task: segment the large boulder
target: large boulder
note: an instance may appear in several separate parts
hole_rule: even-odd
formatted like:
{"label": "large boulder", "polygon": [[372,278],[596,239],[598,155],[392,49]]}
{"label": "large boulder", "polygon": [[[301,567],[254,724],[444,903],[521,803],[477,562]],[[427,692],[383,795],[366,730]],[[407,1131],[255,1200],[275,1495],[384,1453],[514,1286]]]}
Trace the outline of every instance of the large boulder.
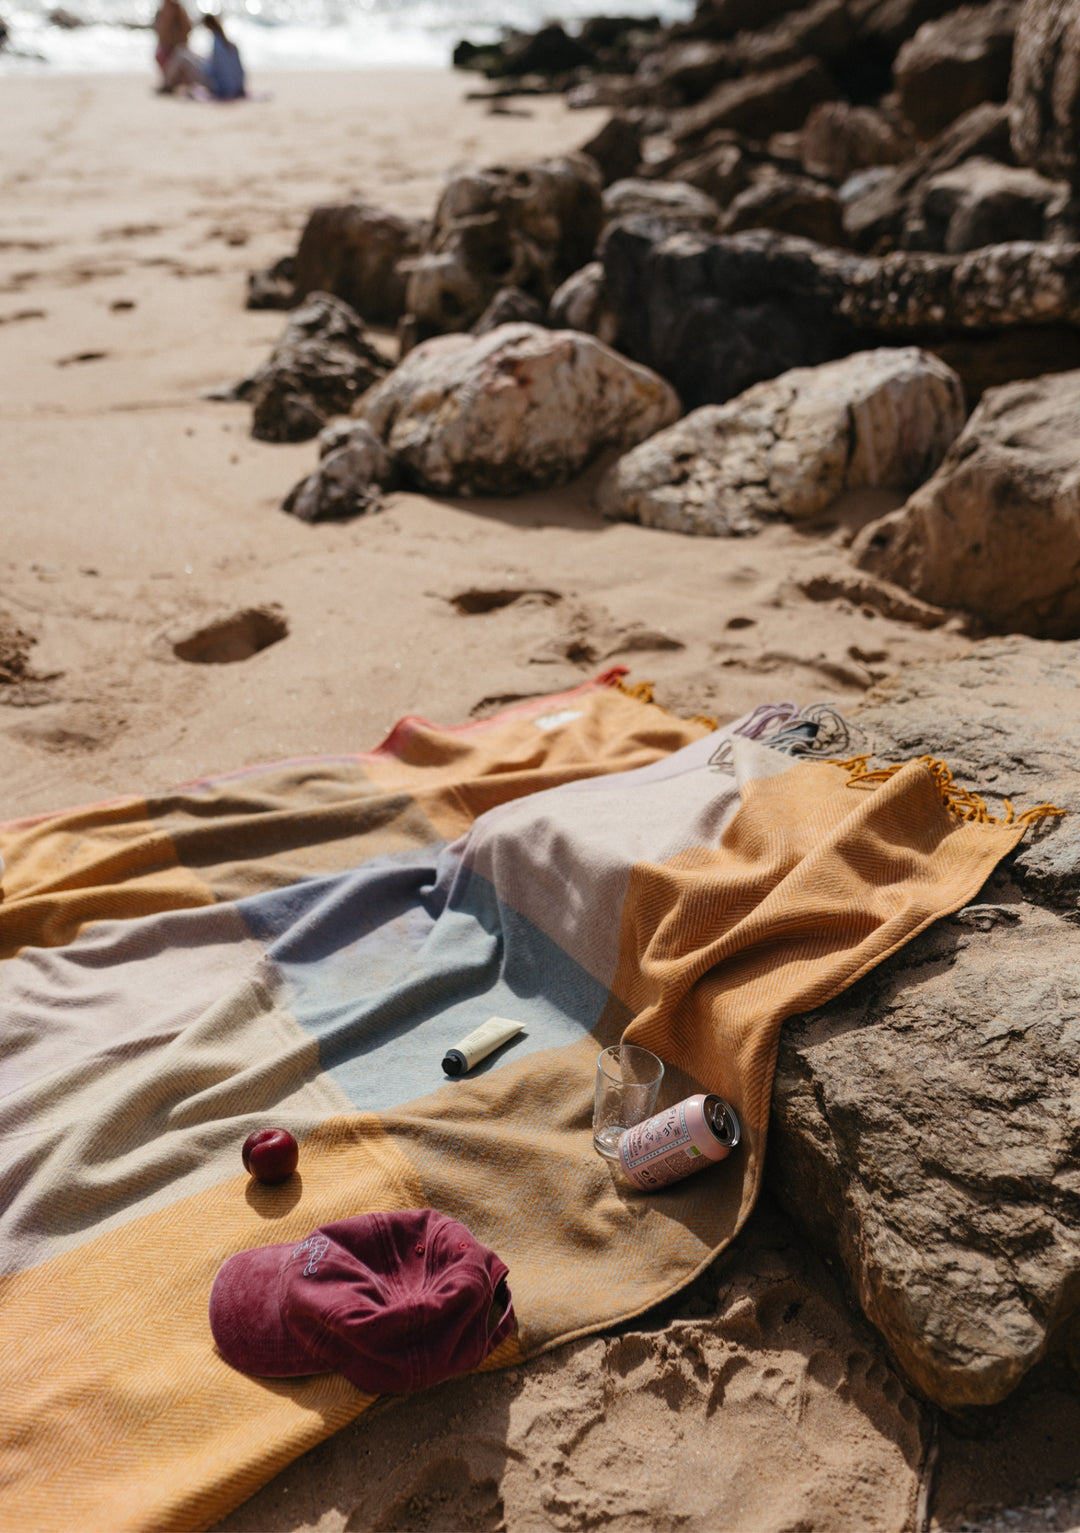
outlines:
{"label": "large boulder", "polygon": [[1073,0],[1025,0],[1017,26],[1009,97],[1013,146],[1018,162],[1035,167],[1051,178],[1062,177],[1080,190],[1080,11]]}
{"label": "large boulder", "polygon": [[1011,163],[1008,108],[1003,104],[983,103],[960,116],[920,152],[892,169],[869,177],[853,175],[854,184],[840,189],[845,204],[844,221],[850,243],[859,249],[876,252],[902,244],[918,249],[918,240],[909,236],[906,227],[914,209],[916,218],[923,190],[932,178],[978,156]]}
{"label": "large boulder", "polygon": [[860,100],[871,100],[889,90],[892,84],[892,68],[898,49],[926,22],[937,18],[954,8],[955,0],[849,0],[849,10],[856,35],[855,67],[851,87]]}
{"label": "large boulder", "polygon": [[820,181],[804,176],[779,173],[761,176],[732,200],[720,224],[724,233],[734,233],[748,229],[766,228],[807,238],[824,245],[841,246],[848,244],[844,227],[842,205],[835,189]]}
{"label": "large boulder", "polygon": [[929,178],[909,207],[903,238],[904,247],[955,253],[1018,240],[1042,241],[1055,217],[1062,217],[1068,201],[1066,184],[1049,180],[1030,168],[1003,165],[991,159],[976,157]]}
{"label": "large boulder", "polygon": [[673,228],[712,231],[716,229],[721,209],[713,197],[684,181],[628,178],[617,181],[606,188],[603,195],[603,206],[605,221],[636,215],[646,215]]}
{"label": "large boulder", "polygon": [[987,4],[962,6],[938,20],[925,23],[901,49],[895,61],[894,72],[901,110],[920,138],[930,139],[961,114],[985,101],[1004,101],[1008,92],[1014,33],[1019,6],[1016,0],[992,0]]}
{"label": "large boulder", "polygon": [[881,349],[812,368],[795,369],[753,388],[725,405],[702,407],[629,452],[610,469],[599,487],[598,502],[605,515],[687,533],[729,536],[756,532],[765,517],[810,517],[826,509],[844,491],[869,486],[909,491],[930,475],[963,425],[964,409],[960,379],[938,359],[915,348]]}
{"label": "large boulder", "polygon": [[512,323],[478,338],[452,335],[433,339],[416,347],[388,379],[364,398],[360,411],[412,484],[428,492],[464,495],[509,494],[568,482],[607,447],[628,448],[677,418],[680,403],[670,386],[649,370],[629,362],[589,335]]}
{"label": "large boulder", "polygon": [[876,345],[923,344],[943,353],[968,385],[967,365],[981,388],[1012,378],[1079,364],[1072,360],[1080,343],[1080,245],[1013,242],[956,255],[898,251],[875,259],[764,230],[715,238],[684,232],[671,235],[648,219],[626,219],[607,228],[600,249],[605,275],[605,303],[616,319],[615,343],[624,353],[668,377],[688,407],[725,401],[754,383],[796,366],[814,365]]}
{"label": "large boulder", "polygon": [[327,293],[313,293],[291,316],[285,330],[266,362],[232,391],[232,397],[249,399],[253,406],[252,436],[270,442],[302,441],[316,436],[334,414],[348,414],[355,401],[370,385],[385,376],[391,366],[366,337],[360,317],[345,302]]}
{"label": "large boulder", "polygon": [[809,115],[800,134],[800,154],[803,167],[809,175],[841,184],[854,172],[873,166],[897,164],[904,159],[909,146],[904,136],[884,113],[872,107],[852,105],[844,101],[822,102]]}
{"label": "large boulder", "polygon": [[380,208],[361,203],[316,207],[309,216],[298,245],[293,265],[294,301],[300,301],[313,291],[330,292],[345,301],[369,323],[395,326],[404,309],[406,277],[400,263],[419,253],[425,232],[423,221],[401,217]]}
{"label": "large boulder", "polygon": [[642,127],[637,118],[625,113],[614,113],[593,137],[581,147],[581,153],[589,156],[598,166],[604,187],[620,179],[632,177],[641,163],[642,147]]}
{"label": "large boulder", "polygon": [[1080,716],[1074,702],[1080,647],[1016,638],[985,642],[960,660],[908,669],[870,694],[857,716],[878,758],[888,762],[930,752],[946,759],[962,783],[983,792],[998,815],[1008,794],[1021,808],[1049,799],[1071,812],[1064,820],[1046,822],[993,877],[974,904],[935,925],[837,1000],[784,1026],[774,1085],[768,1180],[796,1221],[846,1272],[851,1288],[918,1390],[949,1411],[999,1402],[1048,1351],[1074,1349],[1080,1302],[1080,1187],[1076,1174],[1077,1080],[1080,1075],[1080,833]]}
{"label": "large boulder", "polygon": [[989,390],[933,478],[900,509],[864,528],[852,549],[859,566],[907,588],[926,601],[968,610],[990,629],[1064,640],[1080,635],[1080,465],[1080,371],[1073,371]]}
{"label": "large boulder", "polygon": [[417,338],[469,329],[501,287],[518,287],[545,305],[562,280],[591,260],[602,223],[601,178],[595,162],[579,154],[516,166],[464,172],[450,179],[440,199],[425,251],[411,265],[407,288],[407,306]]}
{"label": "large boulder", "polygon": [[672,168],[677,178],[707,193],[723,208],[751,183],[755,160],[731,130],[720,130],[715,140],[699,154],[678,160]]}
{"label": "large boulder", "polygon": [[752,231],[719,238],[685,232],[670,234],[644,218],[619,221],[606,230],[599,250],[604,267],[605,302],[616,318],[615,343],[621,351],[669,378],[687,407],[724,402],[753,384],[797,366],[812,366],[859,349],[858,336],[837,311],[842,279],[832,279],[832,259],[857,264],[855,258],[827,251],[804,240],[767,231]]}
{"label": "large boulder", "polygon": [[836,97],[836,89],[817,58],[806,58],[783,67],[722,82],[700,103],[672,114],[670,127],[673,138],[682,143],[699,142],[717,128],[731,128],[762,140],[777,131],[800,128],[813,107],[822,101]]}
{"label": "large boulder", "polygon": [[606,301],[603,264],[595,260],[570,276],[554,293],[548,308],[547,321],[551,328],[574,330],[594,335],[610,346],[614,341],[616,321]]}

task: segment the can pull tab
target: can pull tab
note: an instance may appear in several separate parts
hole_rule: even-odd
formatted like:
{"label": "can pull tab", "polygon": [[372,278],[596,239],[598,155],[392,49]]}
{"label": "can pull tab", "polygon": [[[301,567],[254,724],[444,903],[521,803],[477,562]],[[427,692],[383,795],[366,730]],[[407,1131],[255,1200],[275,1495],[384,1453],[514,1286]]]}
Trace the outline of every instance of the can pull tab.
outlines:
{"label": "can pull tab", "polygon": [[719,1097],[709,1097],[707,1104],[707,1118],[710,1129],[720,1143],[731,1150],[739,1144],[741,1136],[741,1126],[737,1115],[727,1102]]}

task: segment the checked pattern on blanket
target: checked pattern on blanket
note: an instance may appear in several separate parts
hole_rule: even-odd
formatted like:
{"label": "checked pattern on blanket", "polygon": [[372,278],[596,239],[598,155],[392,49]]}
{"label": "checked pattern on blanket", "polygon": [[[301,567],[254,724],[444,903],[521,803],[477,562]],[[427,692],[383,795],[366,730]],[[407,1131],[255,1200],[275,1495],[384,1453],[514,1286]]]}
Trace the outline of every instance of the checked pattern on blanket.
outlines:
{"label": "checked pattern on blanket", "polygon": [[[369,1210],[433,1206],[459,1219],[507,1261],[519,1326],[484,1366],[498,1367],[638,1313],[689,1281],[740,1229],[760,1187],[778,1030],[784,1018],[827,1001],[935,919],[969,901],[1024,826],[963,822],[943,803],[933,773],[917,762],[868,787],[834,764],[783,757],[728,728],[715,735],[620,690],[617,673],[456,731],[405,719],[374,753],[256,768],[188,785],[154,801],[127,799],[1,827],[0,998],[5,1039],[0,1067],[0,1470],[10,1525],[36,1529],[204,1528],[371,1402],[337,1375],[267,1382],[236,1373],[214,1352],[206,1300],[219,1264],[241,1248],[302,1238],[317,1225]],[[628,1187],[591,1148],[592,1077],[597,1050],[623,1037],[651,1048],[668,1064],[662,1105],[700,1089],[721,1092],[742,1116],[744,1145],[724,1164],[650,1196]],[[300,1171],[279,1188],[248,1182],[238,1150],[252,1127],[288,1127],[301,1143]],[[439,1065],[447,1046],[494,1013],[523,1022],[526,1032],[463,1079],[447,1082]],[[733,741],[728,766],[709,765],[724,737]]]}

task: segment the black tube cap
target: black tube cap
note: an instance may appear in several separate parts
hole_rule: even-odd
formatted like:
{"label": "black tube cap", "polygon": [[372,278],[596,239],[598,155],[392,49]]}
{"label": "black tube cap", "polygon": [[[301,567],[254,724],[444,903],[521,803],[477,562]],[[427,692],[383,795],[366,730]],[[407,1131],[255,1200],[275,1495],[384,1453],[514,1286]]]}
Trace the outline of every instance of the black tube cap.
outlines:
{"label": "black tube cap", "polygon": [[460,1050],[450,1049],[442,1060],[442,1067],[446,1075],[455,1078],[465,1073],[468,1068],[468,1062],[466,1057]]}

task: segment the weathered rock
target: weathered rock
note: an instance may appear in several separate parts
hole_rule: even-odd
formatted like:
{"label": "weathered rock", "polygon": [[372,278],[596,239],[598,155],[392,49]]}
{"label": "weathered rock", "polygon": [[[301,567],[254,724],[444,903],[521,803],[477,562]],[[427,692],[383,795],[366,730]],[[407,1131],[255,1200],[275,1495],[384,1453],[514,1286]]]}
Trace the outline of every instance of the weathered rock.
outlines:
{"label": "weathered rock", "polygon": [[841,183],[855,171],[872,166],[897,164],[905,158],[909,146],[895,125],[880,111],[868,106],[853,106],[844,101],[822,102],[811,111],[803,127],[800,140],[800,150],[803,167],[809,175]]}
{"label": "weathered rock", "polygon": [[691,534],[738,536],[756,532],[766,517],[810,517],[826,509],[844,491],[871,485],[905,491],[919,484],[934,471],[963,424],[964,410],[960,380],[936,358],[914,348],[880,349],[814,368],[795,369],[755,387],[725,405],[702,407],[629,452],[608,471],[599,487],[598,502],[605,515]]}
{"label": "weathered rock", "polygon": [[711,231],[716,227],[721,208],[711,196],[684,181],[631,179],[616,181],[604,191],[603,200],[605,222],[638,214],[648,216],[674,228]]}
{"label": "weathered rock", "polygon": [[397,476],[396,467],[381,441],[364,420],[328,426],[320,435],[320,461],[316,470],[295,485],[282,504],[282,509],[308,522],[359,515],[379,507],[383,491],[394,487]]}
{"label": "weathered rock", "polygon": [[250,310],[284,310],[293,307],[295,284],[295,257],[291,254],[282,257],[269,268],[249,273],[247,280],[246,308]]}
{"label": "weathered rock", "polygon": [[1040,241],[1046,236],[1048,220],[1067,203],[1067,188],[1063,182],[1052,182],[1031,169],[1008,166],[978,156],[930,178],[910,202],[902,237],[904,247],[956,253],[1015,240]]}
{"label": "weathered rock", "polygon": [[854,74],[849,87],[856,98],[863,101],[873,100],[891,88],[892,68],[898,48],[926,22],[938,18],[953,8],[955,0],[849,0],[849,8],[857,39]]}
{"label": "weathered rock", "polygon": [[848,243],[844,226],[842,205],[835,190],[822,182],[803,176],[778,174],[761,177],[734,198],[723,217],[721,228],[726,234],[757,228],[767,228],[813,240],[824,245],[843,246]]}
{"label": "weathered rock", "polygon": [[1019,8],[1015,0],[992,0],[987,4],[961,6],[939,20],[925,23],[897,54],[894,71],[901,110],[920,138],[930,139],[961,114],[985,101],[1004,101],[1008,91],[1014,32]]}
{"label": "weathered rock", "polygon": [[306,222],[295,257],[293,299],[298,302],[315,290],[332,293],[349,304],[369,323],[395,325],[404,310],[406,279],[400,263],[419,252],[425,232],[423,221],[399,217],[383,209],[361,203],[315,207]]}
{"label": "weathered rock", "polygon": [[729,139],[723,139],[689,159],[678,160],[672,171],[678,178],[710,195],[721,207],[725,207],[750,184],[753,163],[745,149],[731,135]]}
{"label": "weathered rock", "polygon": [[918,343],[939,350],[966,338],[979,340],[981,384],[996,383],[993,343],[1003,337],[1018,343],[1000,354],[1009,366],[1052,367],[1071,354],[1067,343],[1080,329],[1080,245],[1014,242],[957,255],[896,251],[880,258],[862,257],[777,233],[754,231],[716,238],[684,232],[666,236],[647,219],[627,219],[607,228],[601,246],[607,301],[617,320],[615,344],[627,355],[659,371],[672,382],[688,407],[724,401],[754,383],[795,366],[814,365],[873,345]]}
{"label": "weathered rock", "polygon": [[[687,407],[723,402],[755,383],[797,366],[813,366],[859,348],[854,330],[836,311],[842,281],[823,274],[822,261],[835,255],[805,241],[767,231],[755,231],[719,238],[682,232],[666,236],[647,219],[628,219],[608,227],[601,243],[606,299],[617,321],[615,344],[627,355],[655,369],[671,381]],[[845,256],[838,259],[857,265],[855,257]]]}
{"label": "weathered rock", "polygon": [[819,60],[808,58],[781,68],[726,81],[719,85],[699,104],[672,114],[671,133],[681,143],[700,141],[717,128],[731,128],[757,138],[766,138],[771,132],[800,128],[812,108],[822,101],[836,97],[836,91]]}
{"label": "weathered rock", "polygon": [[852,550],[858,565],[898,583],[928,601],[966,609],[995,632],[1016,631],[1059,640],[1080,635],[1080,477],[1076,445],[1080,435],[1080,370],[989,390],[934,477],[899,510],[863,528]]}
{"label": "weathered rock", "polygon": [[475,335],[484,334],[504,323],[523,322],[533,324],[544,324],[546,310],[533,296],[516,287],[506,287],[498,290],[484,312],[471,328],[471,333]]}
{"label": "weathered rock", "polygon": [[606,301],[603,264],[596,260],[570,276],[554,293],[549,306],[547,321],[552,328],[574,330],[594,335],[606,344],[612,345],[617,321]]}
{"label": "weathered rock", "polygon": [[506,325],[480,338],[451,336],[436,338],[417,347],[385,382],[364,398],[361,412],[412,484],[431,492],[467,495],[504,494],[568,482],[606,447],[629,447],[677,418],[679,403],[671,387],[650,371],[627,361],[590,336],[526,325]]}
{"label": "weathered rock", "polygon": [[598,165],[603,186],[607,186],[618,180],[633,176],[641,162],[642,148],[642,134],[640,121],[624,113],[615,113],[599,131],[581,149],[581,153],[589,156]]}
{"label": "weathered rock", "polygon": [[854,32],[847,0],[813,0],[808,4],[796,5],[767,27],[755,27],[739,34],[732,45],[738,75],[773,70],[812,57],[829,66],[844,58],[854,42]]}
{"label": "weathered rock", "polygon": [[933,927],[832,1004],[784,1026],[774,1087],[769,1179],[791,1214],[825,1251],[842,1262],[854,1292],[919,1390],[948,1410],[1000,1401],[1045,1353],[1066,1341],[1080,1307],[1080,1185],[1076,1172],[1080,1038],[1080,929],[1047,906],[1076,909],[1080,890],[1080,717],[1074,705],[1080,647],[1015,639],[985,642],[961,660],[909,669],[871,694],[857,716],[879,758],[890,761],[929,753],[947,759],[960,782],[984,792],[997,812],[1006,793],[1021,807],[1050,798],[1072,813],[1029,836],[1010,867],[997,872],[975,903]]}
{"label": "weathered rock", "polygon": [[845,224],[851,243],[862,250],[889,248],[898,243],[911,206],[916,205],[922,189],[930,179],[972,157],[983,156],[1007,163],[1012,160],[1007,107],[986,102],[961,116],[919,155],[896,167],[894,171],[873,178],[856,192],[841,188],[845,207]]}
{"label": "weathered rock", "polygon": [[389,365],[366,338],[359,316],[343,301],[325,293],[314,293],[295,311],[268,361],[237,388],[234,397],[250,399],[253,405],[252,435],[261,440],[278,442],[306,440],[316,435],[333,414],[347,414],[360,394],[389,371]]}
{"label": "weathered rock", "polygon": [[412,265],[407,288],[407,305],[418,337],[466,329],[477,320],[500,287],[516,286],[546,304],[558,284],[592,258],[602,219],[600,175],[594,162],[583,156],[568,156],[515,167],[466,172],[453,178],[442,193],[425,251]]}
{"label": "weathered rock", "polygon": [[1017,26],[1009,95],[1013,149],[1019,162],[1036,168],[1051,178],[1064,178],[1080,191],[1080,13],[1073,0],[1025,0]]}
{"label": "weathered rock", "polygon": [[744,30],[766,26],[792,9],[793,0],[699,0],[692,21],[671,27],[672,34],[729,38]]}
{"label": "weathered rock", "polygon": [[738,72],[737,56],[731,43],[693,39],[668,43],[642,58],[635,75],[634,82],[638,94],[652,105],[673,109],[689,105],[699,101],[721,82],[733,78]]}

